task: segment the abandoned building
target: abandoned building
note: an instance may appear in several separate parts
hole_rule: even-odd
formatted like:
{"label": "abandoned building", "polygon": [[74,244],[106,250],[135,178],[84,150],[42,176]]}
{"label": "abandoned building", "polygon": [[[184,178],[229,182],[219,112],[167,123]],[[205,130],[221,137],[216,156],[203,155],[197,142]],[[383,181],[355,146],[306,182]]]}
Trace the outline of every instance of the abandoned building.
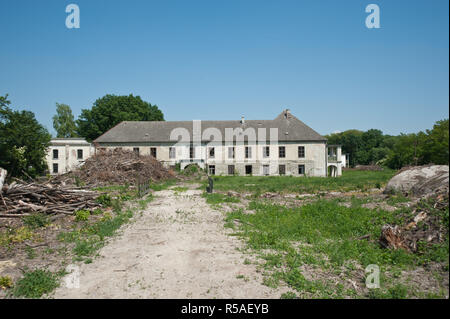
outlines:
{"label": "abandoned building", "polygon": [[47,151],[47,156],[46,158],[50,174],[53,175],[63,174],[83,164],[87,158],[94,154],[94,149],[92,145],[82,138],[54,138],[50,141],[50,145]]}
{"label": "abandoned building", "polygon": [[94,143],[96,151],[102,149],[122,148],[133,151],[142,155],[151,155],[164,164],[172,167],[179,165],[182,170],[189,165],[196,164],[212,175],[254,175],[259,176],[270,175],[315,176],[340,176],[342,172],[342,158],[340,145],[327,145],[327,140],[292,114],[287,108],[273,120],[253,120],[215,121],[123,121],[96,139]]}

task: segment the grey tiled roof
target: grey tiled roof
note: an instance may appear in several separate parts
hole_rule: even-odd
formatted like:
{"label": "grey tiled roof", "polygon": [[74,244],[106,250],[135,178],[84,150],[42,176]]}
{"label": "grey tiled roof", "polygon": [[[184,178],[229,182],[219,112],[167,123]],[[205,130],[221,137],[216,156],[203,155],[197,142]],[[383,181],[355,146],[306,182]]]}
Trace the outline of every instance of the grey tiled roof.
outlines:
{"label": "grey tiled roof", "polygon": [[[201,121],[202,134],[206,128],[217,128],[221,133],[224,140],[225,138],[225,128],[241,128],[243,129],[252,128],[258,133],[258,128],[266,128],[266,139],[269,140],[270,132],[270,128],[278,128],[278,141],[326,141],[326,139],[294,116],[285,110],[273,120],[245,120],[243,125],[240,120],[226,121]],[[171,131],[177,128],[185,128],[192,137],[193,125],[193,121],[125,121],[120,123],[96,139],[93,143],[124,143],[167,142],[175,142],[170,140]]]}

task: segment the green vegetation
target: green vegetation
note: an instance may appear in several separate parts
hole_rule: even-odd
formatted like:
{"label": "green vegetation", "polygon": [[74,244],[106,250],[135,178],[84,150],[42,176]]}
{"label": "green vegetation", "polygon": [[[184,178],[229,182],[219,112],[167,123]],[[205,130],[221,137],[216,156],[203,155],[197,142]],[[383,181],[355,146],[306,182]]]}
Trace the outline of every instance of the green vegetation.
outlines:
{"label": "green vegetation", "polygon": [[184,187],[176,186],[178,187],[173,187],[172,190],[178,193],[186,192],[189,188],[188,187]]}
{"label": "green vegetation", "polygon": [[11,288],[13,286],[13,282],[11,278],[12,277],[6,276],[0,276],[0,289],[6,290],[7,289]]}
{"label": "green vegetation", "polygon": [[118,96],[108,94],[101,98],[97,99],[91,109],[83,109],[77,121],[77,133],[89,141],[92,141],[116,125],[123,121],[164,121],[164,116],[160,109],[156,106],[144,101],[138,96],[134,96],[131,94],[127,96]]}
{"label": "green vegetation", "polygon": [[22,219],[23,223],[33,229],[35,229],[45,227],[50,224],[50,221],[47,215],[38,213],[34,214],[31,214],[33,215],[23,217]]}
{"label": "green vegetation", "polygon": [[73,114],[71,109],[69,105],[56,103],[56,113],[53,117],[53,126],[56,132],[58,138],[68,138],[77,137],[76,130],[76,126]]}
{"label": "green vegetation", "polygon": [[26,111],[17,111],[13,110],[9,107],[10,103],[8,99],[8,95],[0,97],[0,167],[8,170],[8,174],[15,177],[28,176],[34,177],[43,174],[47,168],[47,164],[45,158],[47,154],[47,150],[51,137],[47,130],[35,118],[34,112]]}
{"label": "green vegetation", "polygon": [[171,186],[175,185],[177,181],[174,179],[170,179],[165,181],[157,183],[151,183],[149,188],[155,191],[159,191],[164,190],[170,187]]}
{"label": "green vegetation", "polygon": [[90,216],[91,215],[89,210],[79,210],[75,212],[75,220],[78,221],[88,221],[88,220]]}
{"label": "green vegetation", "polygon": [[229,196],[219,193],[203,193],[202,196],[207,199],[206,200],[207,203],[210,204],[215,205],[213,204],[230,203],[236,203],[240,202],[240,199],[235,197]]}
{"label": "green vegetation", "polygon": [[34,239],[35,235],[30,227],[26,226],[23,226],[15,229],[11,228],[7,228],[5,231],[0,231],[0,246],[7,246],[16,243],[21,243],[25,241],[25,240],[29,240]]}
{"label": "green vegetation", "polygon": [[57,273],[53,273],[47,270],[41,269],[35,269],[37,270],[29,271],[25,272],[23,277],[18,281],[14,287],[12,294],[16,297],[35,298],[40,298],[45,294],[51,292],[59,286],[59,278],[66,273],[62,271]]}
{"label": "green vegetation", "polygon": [[422,165],[431,163],[438,164],[449,164],[449,119],[436,122],[432,129],[425,132],[421,132],[409,134],[401,134],[397,136],[383,135],[382,131],[375,129],[371,129],[365,132],[354,130],[350,130],[326,136],[329,144],[341,144],[343,153],[350,153],[350,164],[353,166],[357,164],[374,164],[385,165],[393,169],[398,169],[404,166],[411,165]]}
{"label": "green vegetation", "polygon": [[[231,190],[239,192],[250,192],[258,194],[266,192],[291,193],[315,193],[329,191],[348,191],[357,190],[364,191],[373,188],[379,188],[387,182],[396,172],[392,170],[386,169],[382,171],[344,171],[342,176],[338,178],[308,177],[276,176],[214,176],[214,189],[222,191],[227,191]],[[206,187],[206,180],[203,187]]]}

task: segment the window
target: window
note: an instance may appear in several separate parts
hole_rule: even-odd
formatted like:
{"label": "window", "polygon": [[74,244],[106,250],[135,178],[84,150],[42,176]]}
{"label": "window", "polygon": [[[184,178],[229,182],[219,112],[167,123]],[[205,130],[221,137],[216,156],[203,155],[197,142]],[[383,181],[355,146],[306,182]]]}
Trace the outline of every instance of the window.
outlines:
{"label": "window", "polygon": [[215,165],[209,165],[208,170],[210,175],[215,175]]}
{"label": "window", "polygon": [[228,150],[228,158],[234,158],[235,156],[235,148],[233,147],[229,147]]}
{"label": "window", "polygon": [[300,158],[304,158],[305,156],[305,147],[303,146],[299,146],[298,149],[298,157]]}
{"label": "window", "polygon": [[59,153],[57,149],[54,149],[53,152],[53,159],[58,159]]}
{"label": "window", "polygon": [[209,158],[215,158],[215,149],[214,147],[210,147],[209,150]]}
{"label": "window", "polygon": [[263,165],[263,175],[265,175],[265,176],[269,175],[269,165]]}
{"label": "window", "polygon": [[252,148],[247,146],[246,148],[245,146],[245,158],[251,158],[252,156],[251,152]]}
{"label": "window", "polygon": [[83,159],[83,150],[82,149],[78,149],[77,152],[77,159]]}
{"label": "window", "polygon": [[305,173],[305,165],[299,165],[298,168],[298,174],[300,175],[304,175]]}
{"label": "window", "polygon": [[154,157],[155,158],[157,158],[157,151],[156,147],[151,147],[150,150],[150,155]]}
{"label": "window", "polygon": [[193,159],[195,155],[195,151],[193,145],[191,145],[189,151],[189,155],[190,159]]}
{"label": "window", "polygon": [[175,147],[169,147],[169,157],[170,159],[174,159],[176,156],[176,151]]}
{"label": "window", "polygon": [[279,175],[285,175],[286,173],[286,166],[284,165],[279,165]]}
{"label": "window", "polygon": [[279,158],[284,158],[286,157],[286,153],[285,148],[284,146],[280,146],[279,149]]}
{"label": "window", "polygon": [[246,165],[245,168],[245,174],[248,175],[252,175],[252,165]]}
{"label": "window", "polygon": [[57,163],[53,163],[53,173],[56,174],[58,173],[58,164]]}
{"label": "window", "polygon": [[263,146],[263,157],[265,157],[266,158],[270,156],[270,148],[269,146],[265,146],[264,148]]}
{"label": "window", "polygon": [[235,166],[233,165],[228,165],[228,174],[230,175],[234,175],[235,173]]}

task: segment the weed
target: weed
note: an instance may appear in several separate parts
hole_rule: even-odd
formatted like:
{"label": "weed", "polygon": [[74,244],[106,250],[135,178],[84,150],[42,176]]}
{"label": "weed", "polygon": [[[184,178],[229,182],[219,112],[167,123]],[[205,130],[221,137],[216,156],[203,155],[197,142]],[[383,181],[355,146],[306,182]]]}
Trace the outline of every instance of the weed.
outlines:
{"label": "weed", "polygon": [[20,279],[16,284],[13,291],[13,295],[16,297],[39,298],[43,295],[52,291],[59,286],[59,278],[65,273],[53,273],[47,270],[41,269],[37,269],[33,271],[25,272],[23,278]]}
{"label": "weed", "polygon": [[43,214],[36,213],[28,216],[23,217],[22,219],[23,223],[33,229],[40,228],[44,227],[50,224],[50,223],[49,219],[47,215]]}
{"label": "weed", "polygon": [[13,284],[11,277],[7,276],[1,276],[0,279],[0,289],[1,289],[5,290],[10,288],[14,285]]}
{"label": "weed", "polygon": [[86,210],[79,210],[75,212],[75,220],[78,221],[88,221],[90,216],[90,211]]}

